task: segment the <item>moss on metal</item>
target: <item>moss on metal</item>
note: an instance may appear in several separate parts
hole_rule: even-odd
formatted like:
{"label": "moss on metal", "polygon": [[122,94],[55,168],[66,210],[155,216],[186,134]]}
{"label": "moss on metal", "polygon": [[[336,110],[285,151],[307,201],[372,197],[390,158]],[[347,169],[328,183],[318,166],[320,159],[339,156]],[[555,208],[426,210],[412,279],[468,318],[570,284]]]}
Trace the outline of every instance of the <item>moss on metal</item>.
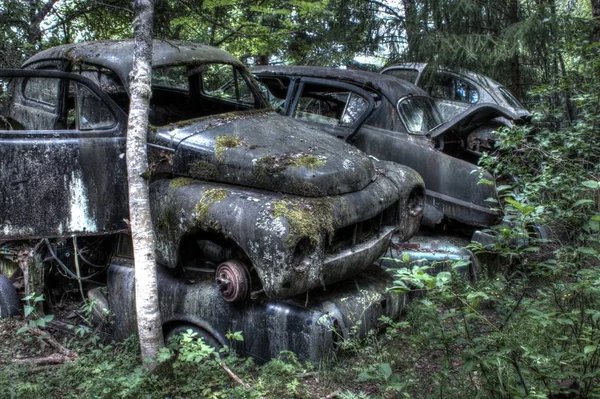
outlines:
{"label": "moss on metal", "polygon": [[325,164],[327,158],[323,156],[318,156],[305,154],[301,154],[298,156],[293,158],[292,162],[293,166],[298,167],[305,167],[314,170],[321,166]]}
{"label": "moss on metal", "polygon": [[200,160],[192,163],[189,170],[189,173],[193,178],[201,180],[217,180],[219,176],[219,172],[217,167],[213,164],[207,161]]}
{"label": "moss on metal", "polygon": [[265,173],[274,174],[280,172],[288,167],[305,167],[314,170],[326,163],[326,156],[320,156],[299,152],[301,153],[287,154],[276,156],[268,155],[258,160],[255,165],[258,173]]}
{"label": "moss on metal", "polygon": [[215,155],[218,161],[223,159],[223,153],[226,149],[239,147],[244,142],[240,137],[232,136],[217,136],[215,146]]}
{"label": "moss on metal", "polygon": [[211,189],[206,191],[196,205],[194,209],[196,215],[196,219],[198,219],[205,224],[205,220],[207,217],[210,206],[216,202],[221,201],[228,197],[228,191],[224,189]]}
{"label": "moss on metal", "polygon": [[169,186],[171,188],[179,188],[192,184],[195,180],[195,179],[183,177],[177,177],[179,178],[175,178],[170,181]]}
{"label": "moss on metal", "polygon": [[308,238],[313,244],[317,244],[320,236],[324,233],[331,239],[334,233],[333,220],[333,207],[330,201],[326,199],[286,200],[275,201],[273,205],[273,215],[277,218],[286,218],[291,233],[286,243],[290,246],[295,245],[299,238]]}
{"label": "moss on metal", "polygon": [[179,221],[177,216],[177,212],[171,207],[166,207],[161,214],[158,219],[158,228],[162,230],[174,230],[178,227]]}

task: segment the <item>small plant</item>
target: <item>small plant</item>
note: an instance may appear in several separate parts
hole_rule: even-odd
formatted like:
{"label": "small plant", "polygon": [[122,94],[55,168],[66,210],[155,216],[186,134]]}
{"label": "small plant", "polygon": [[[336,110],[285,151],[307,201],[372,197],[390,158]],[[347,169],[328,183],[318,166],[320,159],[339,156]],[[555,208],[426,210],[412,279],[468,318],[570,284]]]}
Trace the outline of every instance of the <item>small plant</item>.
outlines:
{"label": "small plant", "polygon": [[394,373],[390,364],[388,363],[378,363],[380,364],[373,365],[369,367],[364,371],[358,375],[358,381],[361,382],[372,381],[381,383],[380,390],[387,392],[393,392],[396,394],[402,394],[403,397],[411,397],[405,391],[409,383],[409,382],[403,380],[400,375]]}
{"label": "small plant", "polygon": [[38,315],[37,308],[45,299],[43,294],[38,296],[34,293],[27,296],[22,300],[26,302],[24,306],[24,315],[26,319],[28,319],[27,323],[18,330],[17,333],[21,334],[35,328],[45,327],[47,323],[51,322],[54,318],[54,315]]}

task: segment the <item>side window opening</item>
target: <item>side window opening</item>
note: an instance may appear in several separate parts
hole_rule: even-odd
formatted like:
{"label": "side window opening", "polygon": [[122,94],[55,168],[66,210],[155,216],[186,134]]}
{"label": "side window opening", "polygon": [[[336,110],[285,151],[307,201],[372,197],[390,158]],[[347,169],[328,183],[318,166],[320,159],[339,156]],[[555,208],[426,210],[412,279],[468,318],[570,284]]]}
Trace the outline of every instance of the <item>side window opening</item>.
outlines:
{"label": "side window opening", "polygon": [[260,87],[272,108],[277,112],[281,114],[285,111],[285,102],[288,92],[290,84],[290,79],[286,77],[259,77],[259,83]]}
{"label": "side window opening", "polygon": [[12,104],[13,94],[11,90],[10,79],[2,77],[0,80],[0,130],[21,130],[24,128],[23,125],[18,122],[11,117],[11,112],[10,105]]}
{"label": "side window opening", "polygon": [[13,78],[12,82],[7,78],[0,78],[0,130],[91,130],[112,128],[118,121],[107,104],[82,83],[65,79],[45,77],[33,77],[29,78]]}
{"label": "side window opening", "polygon": [[56,79],[40,77],[33,77],[26,80],[23,94],[26,99],[50,106],[56,106],[58,101],[58,96],[60,85],[59,86],[60,80]]}
{"label": "side window opening", "polygon": [[476,104],[479,100],[479,92],[475,87],[463,80],[449,74],[441,73],[436,73],[431,78],[427,88],[430,95],[434,97],[471,104]]}
{"label": "side window opening", "polygon": [[204,69],[202,75],[202,90],[205,95],[225,100],[230,100],[250,105],[254,104],[254,97],[243,77],[236,68],[231,65],[225,64],[207,64]]}
{"label": "side window opening", "polygon": [[71,82],[71,85],[75,85],[77,104],[76,109],[77,127],[81,130],[90,130],[105,129],[113,127],[116,122],[115,116],[113,114],[103,101],[87,87],[80,83]]}
{"label": "side window opening", "polygon": [[60,121],[59,108],[59,94],[61,90],[62,80],[57,78],[37,77],[30,77],[28,78],[14,78],[8,86],[8,91],[13,97],[6,101],[7,108],[5,119],[9,122],[8,127],[14,129],[17,125],[25,130],[54,130]]}

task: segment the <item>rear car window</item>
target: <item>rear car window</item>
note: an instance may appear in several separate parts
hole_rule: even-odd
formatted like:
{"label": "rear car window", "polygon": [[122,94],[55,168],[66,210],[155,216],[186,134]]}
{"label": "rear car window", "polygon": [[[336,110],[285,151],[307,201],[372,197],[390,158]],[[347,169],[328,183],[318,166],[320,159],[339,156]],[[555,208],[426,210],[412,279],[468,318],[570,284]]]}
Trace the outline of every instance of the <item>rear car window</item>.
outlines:
{"label": "rear car window", "polygon": [[410,82],[414,84],[416,84],[416,83],[418,76],[418,71],[414,69],[389,69],[391,70],[384,71],[383,74],[384,74],[396,77]]}

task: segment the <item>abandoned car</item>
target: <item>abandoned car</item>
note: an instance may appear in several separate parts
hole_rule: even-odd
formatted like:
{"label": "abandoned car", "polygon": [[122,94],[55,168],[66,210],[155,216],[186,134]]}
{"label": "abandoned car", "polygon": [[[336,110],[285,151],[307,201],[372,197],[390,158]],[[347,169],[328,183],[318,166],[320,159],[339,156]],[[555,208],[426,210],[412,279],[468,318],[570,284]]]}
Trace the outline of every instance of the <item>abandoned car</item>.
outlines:
{"label": "abandoned car", "polygon": [[486,150],[492,149],[496,140],[495,130],[505,126],[512,126],[515,120],[524,121],[529,121],[532,115],[511,93],[506,87],[486,76],[462,69],[452,69],[443,67],[435,68],[425,63],[408,63],[386,67],[380,73],[393,76],[409,81],[424,89],[433,98],[444,121],[450,120],[473,105],[489,103],[501,107],[513,115],[513,118],[499,117],[489,120],[472,131],[469,136],[470,141]]}
{"label": "abandoned car", "polygon": [[437,100],[438,107],[443,114],[446,110],[449,118],[476,104],[493,103],[505,108],[521,119],[531,119],[531,113],[513,95],[507,88],[498,82],[486,76],[462,69],[453,69],[442,67],[434,69],[427,63],[406,63],[386,67],[380,73],[393,76],[410,82],[424,89],[429,95]]}
{"label": "abandoned car", "polygon": [[392,161],[409,166],[419,172],[425,181],[427,197],[423,223],[429,227],[453,225],[465,230],[468,235],[473,234],[475,229],[490,227],[499,221],[499,215],[491,203],[486,200],[497,196],[493,185],[478,184],[482,178],[493,182],[492,175],[476,166],[482,147],[470,136],[474,130],[496,117],[516,118],[506,110],[494,104],[481,104],[470,108],[453,119],[444,122],[434,101],[421,89],[409,82],[390,76],[368,72],[315,67],[260,66],[252,69],[253,75],[271,91],[273,105],[281,114],[312,123],[319,126],[335,136],[349,142],[361,150],[379,159]]}
{"label": "abandoned car", "polygon": [[[300,358],[317,361],[332,349],[337,338],[347,335],[355,321],[362,320],[361,329],[373,327],[380,315],[396,316],[402,308],[402,297],[385,292],[390,278],[368,269],[386,249],[393,233],[406,240],[418,230],[424,207],[425,190],[421,176],[407,166],[376,161],[354,147],[322,132],[321,127],[282,117],[268,107],[255,80],[235,57],[216,48],[183,42],[155,41],[148,139],[151,212],[156,239],[161,313],[167,335],[191,327],[209,342],[222,343],[226,331],[242,331],[247,340],[236,343],[235,350],[266,360],[284,350],[294,350]],[[29,59],[21,70],[0,70],[0,100],[3,106],[0,135],[0,268],[15,280],[20,271],[44,276],[49,306],[60,298],[53,288],[69,281],[75,291],[83,285],[99,306],[109,306],[117,335],[123,337],[136,332],[133,286],[132,252],[128,227],[127,184],[124,154],[129,97],[128,76],[132,68],[133,40],[66,45],[46,50]],[[28,263],[36,272],[23,270]]]}

